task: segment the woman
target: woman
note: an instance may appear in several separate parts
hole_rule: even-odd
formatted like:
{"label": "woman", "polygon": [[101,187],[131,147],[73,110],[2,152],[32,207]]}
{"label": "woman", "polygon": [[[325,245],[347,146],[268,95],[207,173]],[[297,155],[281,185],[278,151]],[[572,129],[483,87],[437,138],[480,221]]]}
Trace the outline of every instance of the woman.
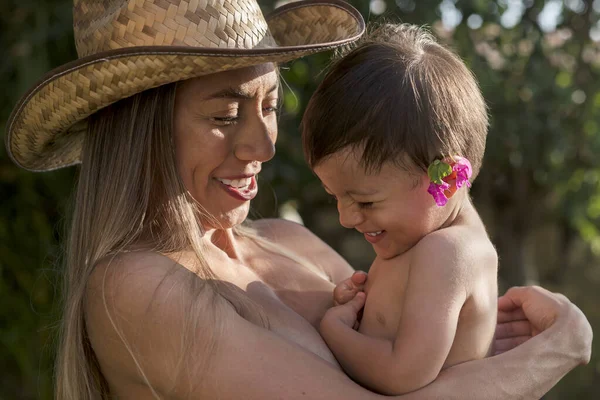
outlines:
{"label": "woman", "polygon": [[[57,367],[56,399],[144,398],[263,399],[368,399],[381,397],[353,383],[343,372],[317,332],[318,321],[332,303],[331,292],[337,283],[336,300],[353,312],[361,308],[365,296],[354,296],[364,281],[364,275],[341,282],[353,272],[350,266],[325,244],[300,225],[274,219],[246,223],[250,200],[257,194],[256,180],[262,164],[274,156],[279,81],[275,63],[351,42],[363,33],[363,21],[354,9],[342,2],[299,2],[280,8],[265,22],[255,1],[198,2],[177,0],[79,1],[75,1],[74,24],[80,59],[50,73],[21,100],[10,118],[6,142],[8,152],[17,164],[31,170],[47,170],[82,162],[68,249],[64,313]],[[446,369],[433,384],[403,397],[408,399],[455,398],[538,398],[575,366],[590,360],[591,328],[579,310],[562,296],[537,288],[516,288],[500,300],[501,321],[496,348],[502,355]]]}

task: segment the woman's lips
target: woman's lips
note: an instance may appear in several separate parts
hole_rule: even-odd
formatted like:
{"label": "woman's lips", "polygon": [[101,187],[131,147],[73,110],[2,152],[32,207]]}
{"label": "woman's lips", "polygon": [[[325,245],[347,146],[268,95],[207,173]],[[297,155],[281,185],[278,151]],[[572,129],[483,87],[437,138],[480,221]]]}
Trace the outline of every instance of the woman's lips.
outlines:
{"label": "woman's lips", "polygon": [[[248,178],[243,178],[235,180],[226,179],[222,179],[216,178],[220,185],[226,193],[238,200],[246,201],[250,201],[257,195],[258,189],[256,181],[256,175]],[[243,184],[245,180],[249,180],[249,183],[245,186],[238,186]]]}

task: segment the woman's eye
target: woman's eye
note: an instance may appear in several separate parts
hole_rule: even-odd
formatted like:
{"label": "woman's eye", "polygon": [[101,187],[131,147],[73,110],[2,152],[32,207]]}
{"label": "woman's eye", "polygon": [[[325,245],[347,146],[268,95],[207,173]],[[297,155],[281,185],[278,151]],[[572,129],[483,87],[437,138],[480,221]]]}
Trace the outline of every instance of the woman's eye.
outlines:
{"label": "woman's eye", "polygon": [[275,113],[279,111],[279,106],[277,105],[272,105],[270,106],[264,107],[263,111],[264,110],[267,113]]}
{"label": "woman's eye", "polygon": [[221,126],[230,125],[236,122],[239,118],[237,115],[236,116],[216,117],[211,117],[211,121],[216,124]]}
{"label": "woman's eye", "polygon": [[359,207],[359,208],[363,209],[367,209],[372,207],[373,206],[373,202],[359,202],[357,203]]}

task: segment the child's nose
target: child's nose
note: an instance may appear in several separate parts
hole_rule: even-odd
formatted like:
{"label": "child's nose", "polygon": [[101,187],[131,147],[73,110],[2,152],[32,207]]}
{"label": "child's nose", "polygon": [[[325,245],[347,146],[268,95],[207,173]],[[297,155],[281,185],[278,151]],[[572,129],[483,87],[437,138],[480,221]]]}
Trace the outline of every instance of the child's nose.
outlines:
{"label": "child's nose", "polygon": [[340,224],[346,228],[352,229],[363,222],[362,212],[355,210],[351,207],[343,207],[338,205],[339,216]]}

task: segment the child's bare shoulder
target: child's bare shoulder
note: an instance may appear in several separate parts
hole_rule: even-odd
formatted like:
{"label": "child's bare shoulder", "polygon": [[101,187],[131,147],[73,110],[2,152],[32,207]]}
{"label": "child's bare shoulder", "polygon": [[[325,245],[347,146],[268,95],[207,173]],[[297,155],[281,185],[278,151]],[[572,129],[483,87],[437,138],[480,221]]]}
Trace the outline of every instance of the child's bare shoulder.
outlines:
{"label": "child's bare shoulder", "polygon": [[465,269],[465,272],[472,271],[472,268],[486,268],[495,269],[497,266],[497,254],[493,245],[484,231],[466,226],[451,226],[431,233],[427,235],[415,246],[414,251],[413,260],[427,264],[434,268],[445,268],[452,266],[457,269]]}

